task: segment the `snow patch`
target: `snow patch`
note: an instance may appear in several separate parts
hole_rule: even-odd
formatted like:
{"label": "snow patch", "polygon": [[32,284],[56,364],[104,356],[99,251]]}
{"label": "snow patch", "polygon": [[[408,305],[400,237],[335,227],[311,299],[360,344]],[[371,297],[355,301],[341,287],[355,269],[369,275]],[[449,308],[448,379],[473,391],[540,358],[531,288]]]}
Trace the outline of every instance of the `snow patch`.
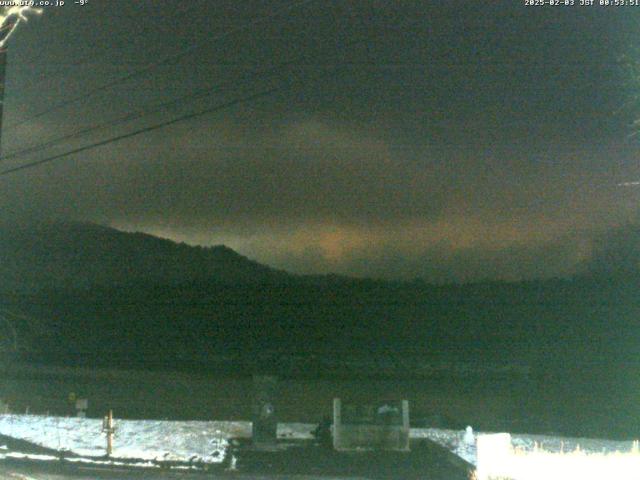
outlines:
{"label": "snow patch", "polygon": [[[578,448],[585,453],[604,453],[629,452],[633,446],[633,441],[617,441],[602,439],[578,438],[540,435],[518,434],[511,434],[512,446],[525,451],[533,452],[536,446],[548,452],[572,452]],[[426,438],[444,447],[472,465],[477,466],[477,451],[475,443],[471,443],[465,430],[456,430],[416,428],[411,430],[411,438]],[[480,435],[491,432],[474,432],[474,436]]]}
{"label": "snow patch", "polygon": [[[231,438],[249,438],[251,434],[251,422],[136,420],[121,420],[115,419],[114,451],[112,460],[129,459],[188,462],[221,463],[225,460]],[[105,455],[106,440],[100,419],[5,414],[0,416],[0,434],[27,441],[51,449],[71,452],[84,457],[101,457]],[[524,451],[534,451],[536,446],[549,452],[571,452],[577,448],[586,453],[600,453],[629,452],[633,446],[632,442],[536,435],[517,434],[511,436],[513,446]],[[409,432],[412,439],[428,439],[444,447],[472,465],[477,465],[476,442],[471,440],[484,433],[467,430],[453,430],[429,428],[414,428]],[[316,425],[304,423],[280,423],[278,427],[278,437],[285,439],[313,439],[312,432]],[[19,455],[5,450],[0,456]]]}
{"label": "snow patch", "polygon": [[[243,432],[245,425],[235,425],[231,428],[223,423],[233,422],[182,422],[147,420],[115,420],[115,428],[113,458],[176,461],[195,461],[209,463],[220,463],[224,460],[228,445],[228,438],[236,432]],[[0,433],[15,438],[60,451],[68,451],[81,456],[105,456],[106,438],[102,430],[102,421],[98,419],[28,415],[0,415]]]}

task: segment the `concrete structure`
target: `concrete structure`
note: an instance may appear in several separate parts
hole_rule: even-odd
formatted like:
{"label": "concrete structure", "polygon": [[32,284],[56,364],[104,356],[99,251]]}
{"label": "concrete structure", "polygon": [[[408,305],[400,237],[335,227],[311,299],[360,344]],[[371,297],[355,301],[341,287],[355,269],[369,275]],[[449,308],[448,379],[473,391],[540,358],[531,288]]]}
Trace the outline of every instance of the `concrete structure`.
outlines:
{"label": "concrete structure", "polygon": [[333,445],[336,450],[359,450],[363,449],[380,450],[410,451],[409,439],[410,428],[409,421],[409,405],[407,400],[391,403],[360,405],[342,405],[341,399],[335,398],[333,404]]}

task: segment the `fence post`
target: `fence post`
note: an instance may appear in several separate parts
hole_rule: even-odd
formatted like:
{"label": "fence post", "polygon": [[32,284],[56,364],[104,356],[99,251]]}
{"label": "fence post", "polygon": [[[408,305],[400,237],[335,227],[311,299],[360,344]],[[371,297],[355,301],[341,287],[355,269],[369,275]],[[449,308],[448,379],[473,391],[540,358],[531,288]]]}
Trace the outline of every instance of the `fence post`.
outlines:
{"label": "fence post", "polygon": [[333,446],[335,450],[339,449],[341,445],[342,423],[342,406],[340,398],[334,398],[333,401]]}
{"label": "fence post", "polygon": [[107,457],[111,457],[113,452],[113,437],[115,430],[113,423],[113,415],[112,410],[109,410],[107,416],[103,420],[103,431],[106,435],[107,441]]}

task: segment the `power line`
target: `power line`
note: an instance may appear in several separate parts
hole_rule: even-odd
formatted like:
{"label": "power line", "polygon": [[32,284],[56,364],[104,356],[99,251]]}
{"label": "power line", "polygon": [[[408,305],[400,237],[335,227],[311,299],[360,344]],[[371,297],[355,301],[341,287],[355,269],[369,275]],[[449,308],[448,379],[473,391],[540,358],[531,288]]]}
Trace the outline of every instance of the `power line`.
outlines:
{"label": "power line", "polygon": [[[91,97],[98,93],[108,90],[120,84],[137,77],[148,73],[174,60],[178,60],[185,55],[194,51],[202,47],[196,43],[194,43],[180,52],[166,57],[160,61],[152,63],[141,69],[135,71],[99,86],[82,95],[60,102],[32,116],[5,127],[5,130],[11,130],[60,109]],[[294,9],[307,5],[316,0],[301,0],[276,11],[268,15],[231,29],[218,35],[213,37],[211,41],[217,41],[265,22]]]}
{"label": "power line", "polygon": [[[204,110],[183,115],[173,119],[100,141],[73,149],[63,153],[0,171],[0,177],[23,170],[31,168],[69,156],[146,133],[180,122],[199,117],[243,103],[251,101],[291,87],[287,84],[283,84],[258,92],[247,97],[238,98]],[[303,54],[295,58],[284,62],[276,66],[251,72],[250,77],[260,74],[269,74],[277,72],[285,67],[299,63],[306,57],[310,57],[310,54]],[[172,104],[178,104],[183,101],[210,94],[212,90],[220,86],[219,85],[155,106],[155,110],[164,108]],[[153,112],[142,111],[105,123],[122,122],[132,117],[148,115]],[[337,63],[331,71],[318,75],[316,79],[323,78],[336,71],[338,67],[348,65],[350,63]],[[341,47],[348,48],[362,42],[367,38],[359,38],[346,43]],[[66,138],[81,134],[81,132],[74,132],[64,137]],[[42,149],[47,147],[43,145],[30,148],[37,149]],[[105,125],[101,124],[91,128],[96,129]],[[314,0],[307,0],[300,3],[309,3]],[[223,85],[229,82],[222,82]]]}
{"label": "power line", "polygon": [[[276,65],[257,69],[249,72],[244,72],[237,78],[226,80],[207,88],[197,90],[189,94],[167,101],[152,105],[136,112],[129,113],[123,116],[69,133],[46,141],[37,145],[33,145],[0,157],[0,161],[23,156],[41,151],[71,139],[102,129],[127,123],[162,111],[196,99],[211,96],[216,93],[216,90],[229,84],[233,84],[240,80],[246,81],[260,75],[271,75],[289,66],[298,65],[312,65],[337,66],[333,63],[320,63],[310,61],[316,56],[327,49],[326,43],[321,43],[321,47],[314,52],[306,52]],[[346,43],[343,47],[349,47],[362,41],[357,39]],[[352,65],[358,65],[353,62],[347,62]],[[344,66],[346,62],[342,62]]]}
{"label": "power line", "polygon": [[[113,53],[113,49],[111,46],[98,52],[98,55],[92,54],[88,54],[80,59],[65,65],[65,68],[61,71],[56,71],[50,74],[56,76],[62,73],[67,73],[68,68],[76,68],[81,67],[91,62],[95,62],[99,58],[104,56],[109,53]],[[195,9],[191,3],[185,9],[173,11],[173,14],[181,17],[188,16]],[[27,85],[27,89],[35,89],[43,84],[47,80],[39,79],[41,80],[32,82]],[[38,60],[32,60],[33,63],[38,63]],[[1,27],[0,31],[7,27]],[[20,86],[24,89],[24,84]],[[155,22],[157,26],[157,22]]]}
{"label": "power line", "polygon": [[[17,158],[44,150],[68,140],[96,131],[109,127],[116,126],[154,114],[186,102],[213,95],[217,93],[216,90],[228,84],[237,82],[238,79],[218,83],[215,86],[204,89],[199,89],[187,95],[165,102],[153,105],[145,109],[130,113],[112,120],[81,129],[47,141],[40,144],[28,147],[8,154],[0,157],[0,161]],[[244,75],[249,79],[259,75],[275,73],[280,69],[287,66],[295,64],[308,55],[303,55],[294,59],[283,62],[273,67],[257,70]]]}
{"label": "power line", "polygon": [[[172,107],[175,107],[182,103],[209,96],[215,94],[216,90],[229,84],[235,83],[240,79],[236,78],[235,79],[224,81],[213,86],[197,90],[189,94],[164,102],[152,105],[144,109],[104,122],[100,123],[51,139],[39,144],[30,146],[10,153],[0,157],[0,161],[7,160],[38,152],[63,142],[91,132],[109,127],[118,125],[142,118]],[[315,62],[304,62],[312,55],[309,53],[305,53],[268,68],[262,68],[249,72],[242,73],[243,80],[247,80],[260,75],[268,75],[274,73],[285,67],[295,65],[312,65],[316,66],[321,65]],[[322,65],[327,66],[335,66],[335,64],[328,63]],[[347,63],[352,66],[360,64],[352,62]]]}
{"label": "power line", "polygon": [[[169,108],[177,106],[182,103],[213,95],[220,88],[230,84],[235,84],[239,79],[248,80],[261,75],[270,75],[288,66],[297,65],[305,65],[304,61],[321,52],[324,48],[312,53],[304,53],[271,67],[261,68],[241,74],[240,77],[221,82],[211,87],[204,88],[171,100],[152,105],[142,110],[130,113],[114,119],[77,130],[53,139],[12,152],[0,157],[0,162],[38,152],[79,136],[109,127],[118,125],[142,118]],[[308,63],[317,66],[319,63]],[[357,65],[351,61],[349,65]]]}
{"label": "power line", "polygon": [[[150,132],[172,125],[203,116],[241,104],[245,103],[265,97],[277,92],[287,90],[293,86],[289,83],[266,89],[248,96],[233,100],[199,111],[180,116],[173,119],[127,133],[90,144],[39,160],[0,171],[0,176],[4,176],[24,170],[33,168],[48,163],[79,153],[97,148],[108,144],[117,142]],[[316,79],[319,79],[328,76],[331,72],[327,72],[323,75],[319,75]]]}

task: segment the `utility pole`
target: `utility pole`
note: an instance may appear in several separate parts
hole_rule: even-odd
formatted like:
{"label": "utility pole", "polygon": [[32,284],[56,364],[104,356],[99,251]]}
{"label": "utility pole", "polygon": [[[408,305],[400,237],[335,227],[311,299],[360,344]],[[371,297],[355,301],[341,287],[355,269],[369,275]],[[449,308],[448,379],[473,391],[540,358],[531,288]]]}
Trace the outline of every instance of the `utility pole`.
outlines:
{"label": "utility pole", "polygon": [[5,94],[6,74],[6,65],[8,53],[6,47],[2,47],[0,50],[0,158],[2,155],[2,127],[3,123],[4,101]]}
{"label": "utility pole", "polygon": [[6,43],[13,34],[21,21],[28,21],[27,14],[40,14],[43,10],[28,6],[13,5],[1,7],[0,12],[0,157],[2,153],[2,129],[4,105],[6,78],[7,47]]}

